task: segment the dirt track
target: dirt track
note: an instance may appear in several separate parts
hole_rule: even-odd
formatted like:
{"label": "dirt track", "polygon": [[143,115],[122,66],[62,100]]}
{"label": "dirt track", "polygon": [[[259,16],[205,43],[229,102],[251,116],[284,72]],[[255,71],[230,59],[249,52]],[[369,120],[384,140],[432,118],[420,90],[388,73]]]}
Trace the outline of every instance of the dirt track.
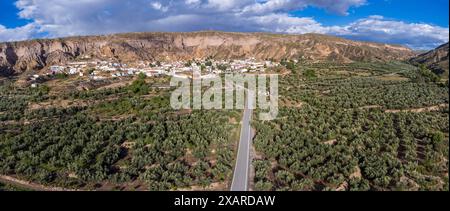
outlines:
{"label": "dirt track", "polygon": [[0,175],[0,181],[6,184],[10,184],[18,187],[27,189],[35,191],[76,191],[78,190],[70,189],[55,187],[47,187],[43,185],[38,184],[22,180],[9,176],[4,175]]}
{"label": "dirt track", "polygon": [[414,109],[396,110],[387,110],[384,112],[389,113],[393,113],[406,112],[419,113],[426,112],[439,111],[440,109],[448,107],[448,104],[439,104],[441,105],[427,107]]}

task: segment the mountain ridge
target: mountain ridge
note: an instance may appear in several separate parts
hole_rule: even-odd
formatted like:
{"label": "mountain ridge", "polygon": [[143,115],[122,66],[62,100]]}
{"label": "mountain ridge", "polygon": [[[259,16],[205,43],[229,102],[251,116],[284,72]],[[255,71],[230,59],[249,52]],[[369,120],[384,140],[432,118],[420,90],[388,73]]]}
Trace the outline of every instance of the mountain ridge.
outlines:
{"label": "mountain ridge", "polygon": [[426,53],[421,54],[414,58],[410,59],[410,62],[416,65],[420,65],[420,64],[424,65],[438,75],[444,76],[448,78],[449,74],[449,43],[446,43]]}
{"label": "mountain ridge", "polygon": [[90,36],[83,36],[49,39],[42,39],[14,42],[6,42],[0,43],[0,75],[6,76],[21,73],[28,70],[39,70],[49,66],[77,59],[84,56],[103,59],[108,58],[123,61],[156,60],[187,60],[211,57],[218,59],[237,59],[245,57],[252,57],[258,59],[303,59],[313,61],[336,61],[340,62],[406,60],[416,55],[411,49],[402,46],[349,40],[342,38],[318,34],[291,35],[281,34],[229,32],[207,31],[205,32],[145,32],[118,34]]}

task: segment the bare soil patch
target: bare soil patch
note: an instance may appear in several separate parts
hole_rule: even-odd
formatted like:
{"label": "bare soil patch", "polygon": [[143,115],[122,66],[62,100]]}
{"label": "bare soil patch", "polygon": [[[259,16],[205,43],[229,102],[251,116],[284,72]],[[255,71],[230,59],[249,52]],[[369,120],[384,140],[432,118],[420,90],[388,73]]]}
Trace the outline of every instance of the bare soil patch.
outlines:
{"label": "bare soil patch", "polygon": [[50,187],[31,182],[19,179],[15,177],[11,176],[4,175],[0,175],[0,181],[4,182],[5,183],[10,184],[27,189],[38,191],[79,191],[74,189],[69,189],[58,187]]}
{"label": "bare soil patch", "polygon": [[448,104],[441,104],[439,105],[434,106],[419,108],[412,109],[394,110],[387,110],[384,112],[388,113],[392,113],[407,112],[418,113],[427,112],[438,111],[443,108],[445,108],[449,106]]}
{"label": "bare soil patch", "polygon": [[325,145],[334,145],[338,142],[336,141],[338,140],[335,139],[331,140],[324,142]]}
{"label": "bare soil patch", "polygon": [[382,108],[382,106],[378,105],[368,105],[370,106],[365,106],[358,108],[361,109],[369,109]]}
{"label": "bare soil patch", "polygon": [[356,166],[355,171],[355,172],[350,175],[349,178],[351,179],[355,178],[356,179],[361,179],[362,177],[362,175],[361,170],[359,166]]}
{"label": "bare soil patch", "polygon": [[217,183],[212,183],[207,187],[196,186],[192,186],[187,188],[182,188],[175,190],[178,191],[226,191],[228,186],[226,182],[215,182]]}
{"label": "bare soil patch", "polygon": [[286,99],[282,102],[282,104],[284,107],[293,108],[301,108],[303,106],[303,102],[297,102],[292,100]]}
{"label": "bare soil patch", "polygon": [[396,73],[391,73],[393,74],[388,74],[376,77],[378,80],[387,81],[409,81],[409,79],[400,75]]}

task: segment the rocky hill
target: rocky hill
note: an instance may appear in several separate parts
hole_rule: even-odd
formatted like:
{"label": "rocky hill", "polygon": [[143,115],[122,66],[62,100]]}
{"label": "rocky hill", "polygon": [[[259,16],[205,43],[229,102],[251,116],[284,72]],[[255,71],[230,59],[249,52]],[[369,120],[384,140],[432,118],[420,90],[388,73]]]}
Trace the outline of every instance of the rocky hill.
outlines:
{"label": "rocky hill", "polygon": [[429,52],[420,55],[410,60],[412,63],[417,65],[419,64],[423,64],[435,73],[437,74],[448,78],[449,74],[449,43],[447,43]]}
{"label": "rocky hill", "polygon": [[231,59],[247,57],[253,57],[259,59],[281,59],[285,58],[296,59],[300,58],[315,61],[323,60],[344,62],[359,61],[371,61],[404,60],[414,56],[414,52],[406,47],[375,43],[353,41],[335,37],[316,34],[296,35],[287,35],[256,33],[201,32],[191,33],[135,33],[99,36],[74,37],[55,39],[35,40],[19,42],[0,43],[0,75],[6,76],[23,72],[29,70],[38,70],[54,64],[77,59],[86,56],[94,58],[114,58],[121,61],[158,60],[187,60],[197,58],[211,57],[219,59]]}

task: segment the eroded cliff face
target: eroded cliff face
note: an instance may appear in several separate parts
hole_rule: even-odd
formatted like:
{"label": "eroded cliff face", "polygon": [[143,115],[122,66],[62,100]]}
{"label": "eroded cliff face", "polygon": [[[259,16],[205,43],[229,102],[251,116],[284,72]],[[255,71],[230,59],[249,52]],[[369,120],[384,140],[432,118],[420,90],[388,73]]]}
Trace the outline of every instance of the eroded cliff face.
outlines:
{"label": "eroded cliff face", "polygon": [[316,34],[298,35],[282,35],[255,33],[196,32],[195,32],[193,33],[136,33],[101,36],[79,37],[45,40],[36,40],[20,42],[0,43],[0,75],[4,76],[23,72],[27,70],[39,70],[48,66],[76,59],[82,56],[90,56],[94,58],[114,58],[125,62],[129,61],[150,60],[188,60],[198,58],[212,57],[218,59],[233,59],[253,57],[259,59],[303,59],[315,61],[325,60],[342,62],[361,61],[374,61],[403,60],[414,56],[414,52],[406,47],[381,44],[352,41],[334,37]]}
{"label": "eroded cliff face", "polygon": [[433,50],[426,53],[420,55],[410,60],[411,63],[416,64],[422,64],[424,65],[435,73],[441,76],[448,78],[449,74],[449,43],[446,43]]}

